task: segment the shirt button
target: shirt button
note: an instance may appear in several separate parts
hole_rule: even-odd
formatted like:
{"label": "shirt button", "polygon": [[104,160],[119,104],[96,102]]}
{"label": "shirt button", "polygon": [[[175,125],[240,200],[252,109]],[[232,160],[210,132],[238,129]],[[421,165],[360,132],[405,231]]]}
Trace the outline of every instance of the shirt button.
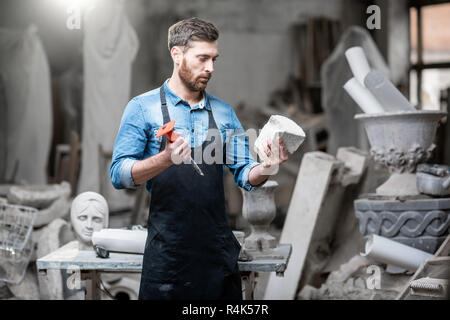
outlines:
{"label": "shirt button", "polygon": [[192,129],[191,131],[193,134],[194,130],[194,129]]}

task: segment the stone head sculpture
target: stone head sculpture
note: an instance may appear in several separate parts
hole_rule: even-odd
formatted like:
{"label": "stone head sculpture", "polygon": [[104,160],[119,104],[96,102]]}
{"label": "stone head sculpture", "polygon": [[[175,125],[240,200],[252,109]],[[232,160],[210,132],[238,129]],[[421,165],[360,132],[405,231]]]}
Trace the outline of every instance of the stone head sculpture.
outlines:
{"label": "stone head sculpture", "polygon": [[108,226],[109,211],[107,202],[103,196],[97,193],[88,191],[80,194],[73,200],[71,207],[71,222],[80,245],[80,249],[92,249],[92,235],[94,231],[98,231]]}

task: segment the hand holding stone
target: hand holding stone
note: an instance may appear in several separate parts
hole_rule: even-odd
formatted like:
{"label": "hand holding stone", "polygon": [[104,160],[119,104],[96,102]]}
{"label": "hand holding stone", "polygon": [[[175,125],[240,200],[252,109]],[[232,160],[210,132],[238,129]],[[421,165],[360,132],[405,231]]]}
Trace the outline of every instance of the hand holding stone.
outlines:
{"label": "hand holding stone", "polygon": [[278,137],[273,141],[267,140],[265,147],[264,146],[263,162],[262,164],[264,169],[263,172],[267,175],[275,175],[278,171],[279,165],[287,161],[288,159],[288,153],[284,144],[280,137]]}

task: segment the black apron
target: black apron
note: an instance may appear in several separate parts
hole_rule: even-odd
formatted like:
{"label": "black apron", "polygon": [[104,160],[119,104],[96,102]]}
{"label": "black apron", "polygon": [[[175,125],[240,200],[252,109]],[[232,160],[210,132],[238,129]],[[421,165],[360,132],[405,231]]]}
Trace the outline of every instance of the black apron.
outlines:
{"label": "black apron", "polygon": [[[242,300],[242,290],[237,261],[241,246],[233,234],[229,224],[225,208],[222,164],[212,164],[198,163],[205,176],[200,176],[191,165],[182,163],[168,168],[152,179],[152,192],[148,222],[148,233],[143,260],[143,268],[138,299],[167,300],[191,299],[198,300],[215,300],[219,299]],[[223,150],[222,140],[209,135],[202,145],[191,149],[191,155],[202,150],[212,142],[220,145],[213,150]],[[168,123],[170,119],[165,97],[164,86],[160,88],[163,123]],[[218,129],[210,109],[209,111],[209,129]],[[160,151],[165,148],[166,136],[163,136]]]}

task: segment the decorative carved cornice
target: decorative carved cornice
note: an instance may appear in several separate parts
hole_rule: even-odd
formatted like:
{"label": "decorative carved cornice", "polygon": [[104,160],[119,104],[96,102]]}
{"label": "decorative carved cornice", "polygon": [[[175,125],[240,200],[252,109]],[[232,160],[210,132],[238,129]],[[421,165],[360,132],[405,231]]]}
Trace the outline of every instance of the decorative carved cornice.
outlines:
{"label": "decorative carved cornice", "polygon": [[406,211],[402,212],[380,211],[360,211],[356,210],[355,214],[359,221],[360,231],[362,235],[375,234],[390,238],[398,236],[403,236],[413,238],[423,236],[430,236],[437,237],[447,235],[450,230],[450,210],[432,210],[427,212],[419,211]]}
{"label": "decorative carved cornice", "polygon": [[428,161],[431,157],[436,146],[433,144],[425,151],[419,144],[415,144],[406,152],[396,147],[392,146],[387,149],[374,147],[371,148],[370,152],[375,161],[389,168],[390,173],[414,173],[418,164]]}

